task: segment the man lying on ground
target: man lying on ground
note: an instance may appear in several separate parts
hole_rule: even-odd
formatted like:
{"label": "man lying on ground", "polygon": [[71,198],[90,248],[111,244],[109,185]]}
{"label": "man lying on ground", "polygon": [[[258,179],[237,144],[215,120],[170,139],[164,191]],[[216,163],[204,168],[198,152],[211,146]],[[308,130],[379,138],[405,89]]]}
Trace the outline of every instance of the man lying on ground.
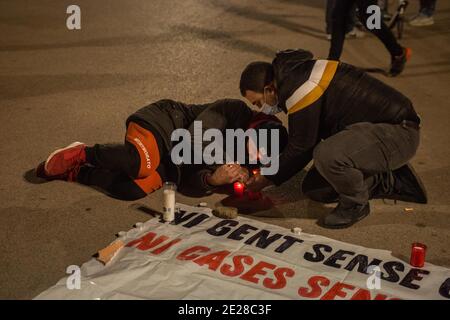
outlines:
{"label": "man lying on ground", "polygon": [[[186,129],[193,133],[193,124],[195,120],[202,121],[204,128],[214,127],[220,130],[231,129],[245,129],[249,127],[253,119],[261,117],[240,100],[225,99],[211,103],[198,105],[194,104],[190,105],[170,100],[161,100],[142,108],[126,119],[126,132],[124,144],[96,144],[92,146],[77,142],[51,153],[45,162],[40,163],[36,170],[37,176],[49,180],[63,180],[76,182],[86,185],[98,187],[106,192],[112,197],[124,200],[136,200],[142,198],[160,188],[165,181],[173,181],[179,185],[183,183],[181,171],[184,165],[177,165],[173,163],[170,152],[175,144],[171,138],[172,132],[177,129]],[[240,166],[233,166],[232,170],[220,170],[227,172],[230,183],[239,180],[245,181],[248,177]],[[260,127],[269,119],[259,122]]]}

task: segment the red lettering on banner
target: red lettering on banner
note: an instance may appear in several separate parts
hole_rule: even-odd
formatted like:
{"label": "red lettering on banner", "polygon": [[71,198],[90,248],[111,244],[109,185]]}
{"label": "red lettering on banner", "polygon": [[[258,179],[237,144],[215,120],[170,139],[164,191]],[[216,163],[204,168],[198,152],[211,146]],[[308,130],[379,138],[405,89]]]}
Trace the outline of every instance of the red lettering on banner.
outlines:
{"label": "red lettering on banner", "polygon": [[254,276],[259,275],[266,275],[267,273],[264,269],[264,268],[268,268],[272,270],[276,268],[276,266],[272,264],[262,261],[258,263],[247,272],[240,277],[241,279],[249,281],[249,282],[258,283],[260,279]]}
{"label": "red lettering on banner", "polygon": [[279,268],[274,271],[274,275],[276,279],[275,282],[273,279],[267,278],[263,281],[263,285],[267,288],[272,289],[281,289],[285,287],[287,282],[287,281],[286,277],[293,277],[295,273],[293,269],[287,268]]}
{"label": "red lettering on banner", "polygon": [[156,233],[151,232],[139,238],[134,240],[130,242],[125,246],[128,247],[132,247],[136,245],[137,243],[137,249],[142,250],[148,250],[157,246],[168,239],[168,237],[163,235],[158,237],[157,239],[153,239],[156,237]]}
{"label": "red lettering on banner", "polygon": [[330,282],[331,281],[327,278],[322,276],[313,276],[308,280],[308,284],[310,287],[310,291],[308,288],[302,287],[299,288],[298,293],[301,296],[307,298],[317,298],[322,295],[322,290],[321,286],[325,286],[325,287],[329,286]]}
{"label": "red lettering on banner", "polygon": [[228,276],[233,277],[240,275],[245,269],[243,264],[252,265],[254,260],[251,256],[243,255],[238,255],[233,257],[233,261],[234,269],[232,269],[232,266],[228,264],[225,264],[221,267],[220,272],[224,275]]}
{"label": "red lettering on banner", "polygon": [[168,243],[152,251],[152,254],[156,255],[160,254],[168,249],[177,243],[181,241],[181,239],[174,239]]}
{"label": "red lettering on banner", "polygon": [[224,250],[223,251],[215,252],[205,256],[196,259],[192,261],[194,262],[201,266],[207,264],[209,269],[215,271],[220,265],[223,261],[230,253],[230,251]]}
{"label": "red lettering on banner", "polygon": [[332,288],[326,293],[322,296],[321,300],[333,300],[337,297],[345,298],[347,295],[347,293],[341,289],[347,289],[354,290],[355,286],[339,282],[335,284],[334,284]]}
{"label": "red lettering on banner", "polygon": [[[345,283],[339,282],[336,283],[327,291],[322,296],[323,290],[324,289],[330,286],[331,282],[328,278],[321,276],[312,276],[308,281],[309,288],[307,287],[300,287],[298,291],[299,296],[312,299],[319,298],[321,295],[321,300],[332,300],[337,297],[346,298],[348,293],[342,290],[347,289],[353,291],[357,291],[351,296],[350,300],[372,300],[372,296],[370,291],[365,289],[359,288]],[[388,298],[385,294],[376,294],[373,300],[387,300]],[[397,298],[389,298],[393,300]]]}
{"label": "red lettering on banner", "polygon": [[201,255],[195,254],[192,253],[196,252],[206,252],[210,251],[210,249],[206,247],[202,246],[194,246],[184,251],[177,256],[177,259],[182,260],[192,260],[197,258]]}

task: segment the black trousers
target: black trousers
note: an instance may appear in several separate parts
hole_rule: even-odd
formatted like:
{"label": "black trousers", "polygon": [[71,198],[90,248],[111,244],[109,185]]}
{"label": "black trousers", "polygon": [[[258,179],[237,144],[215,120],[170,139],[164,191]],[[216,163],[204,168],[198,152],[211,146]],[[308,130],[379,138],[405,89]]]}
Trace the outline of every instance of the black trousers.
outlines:
{"label": "black trousers", "polygon": [[135,147],[126,141],[124,144],[97,144],[92,147],[86,147],[86,153],[88,165],[82,166],[77,177],[77,182],[86,185],[95,187],[106,193],[114,198],[132,201],[145,197],[148,194],[134,182],[138,174],[140,163],[139,155]]}
{"label": "black trousers", "polygon": [[[326,11],[326,33],[328,34],[332,34],[333,14],[334,8],[336,4],[339,0],[327,0]],[[354,6],[347,14],[346,18],[345,19],[345,32],[346,34],[351,31],[352,31],[355,26],[356,14],[356,7]]]}
{"label": "black trousers", "polygon": [[420,3],[420,13],[422,13],[428,16],[433,16],[434,12],[435,12],[437,0],[421,0]]}
{"label": "black trousers", "polygon": [[162,140],[158,133],[152,131],[143,124],[132,122],[128,122],[124,144],[96,144],[95,146],[86,148],[86,165],[80,168],[77,178],[77,182],[87,185],[98,187],[113,197],[124,200],[136,200],[142,198],[158,189],[162,186],[162,177],[160,174],[164,169],[160,166],[161,156],[167,153],[161,142]]}
{"label": "black trousers", "polygon": [[419,130],[404,125],[361,123],[357,123],[330,137],[317,145],[314,151],[314,167],[308,173],[303,182],[302,189],[304,194],[316,201],[328,203],[338,201],[345,206],[366,205],[372,192],[377,189],[390,192],[394,186],[392,171],[399,168],[408,163],[415,154],[419,145],[420,135]]}
{"label": "black trousers", "polygon": [[[339,60],[343,50],[343,46],[345,38],[347,21],[349,13],[354,5],[356,4],[359,11],[359,17],[364,26],[367,26],[367,21],[370,16],[367,12],[367,8],[372,5],[377,5],[377,0],[340,0],[336,2],[332,15],[332,34],[331,47],[329,53],[329,60]],[[383,43],[392,56],[399,56],[403,54],[403,50],[392,33],[382,19],[381,22],[381,29],[368,30],[379,38]]]}

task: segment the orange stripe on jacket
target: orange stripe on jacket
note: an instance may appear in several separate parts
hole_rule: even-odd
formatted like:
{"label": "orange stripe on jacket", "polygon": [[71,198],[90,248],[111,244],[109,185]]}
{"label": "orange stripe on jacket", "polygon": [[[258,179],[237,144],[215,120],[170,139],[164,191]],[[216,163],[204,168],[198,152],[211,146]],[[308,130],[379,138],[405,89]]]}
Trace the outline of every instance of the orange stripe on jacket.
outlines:
{"label": "orange stripe on jacket", "polygon": [[141,179],[135,179],[134,181],[144,192],[148,194],[153,192],[161,188],[162,186],[162,180],[159,174],[155,171],[149,176],[145,178]]}
{"label": "orange stripe on jacket", "polygon": [[139,172],[137,178],[143,178],[150,177],[154,173],[156,173],[156,170],[160,163],[160,156],[157,142],[153,134],[148,130],[144,128],[133,122],[130,122],[127,129],[126,136],[126,140],[131,143],[135,146],[139,153],[140,159],[140,165]]}

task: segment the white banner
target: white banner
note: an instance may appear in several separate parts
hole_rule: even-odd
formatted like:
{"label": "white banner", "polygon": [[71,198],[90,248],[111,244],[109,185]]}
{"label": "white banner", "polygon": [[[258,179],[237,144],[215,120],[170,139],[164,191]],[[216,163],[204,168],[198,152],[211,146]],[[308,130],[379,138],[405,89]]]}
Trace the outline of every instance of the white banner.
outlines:
{"label": "white banner", "polygon": [[225,220],[212,216],[210,209],[179,205],[181,211],[176,214],[176,220],[170,224],[154,218],[131,230],[119,240],[126,243],[106,266],[94,259],[81,266],[81,273],[71,270],[72,274],[62,279],[54,286],[39,295],[36,299],[237,299],[334,299],[338,300],[361,299],[383,300],[398,299],[450,299],[450,269],[427,264],[419,270],[393,257],[389,251],[370,249],[304,233],[297,235],[284,228],[241,217],[234,220]]}

